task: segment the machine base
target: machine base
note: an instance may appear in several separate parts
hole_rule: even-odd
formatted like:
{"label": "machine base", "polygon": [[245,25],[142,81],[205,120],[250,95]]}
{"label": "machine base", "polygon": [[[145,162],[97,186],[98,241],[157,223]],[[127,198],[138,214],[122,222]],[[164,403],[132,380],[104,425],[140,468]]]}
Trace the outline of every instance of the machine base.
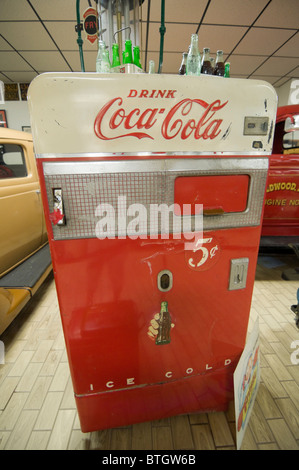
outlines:
{"label": "machine base", "polygon": [[136,423],[160,419],[176,415],[196,412],[223,411],[227,409],[229,403],[233,398],[233,373],[236,364],[223,369],[166,383],[141,386],[130,389],[110,391],[82,396],[75,396],[82,432],[88,432],[128,425]]}

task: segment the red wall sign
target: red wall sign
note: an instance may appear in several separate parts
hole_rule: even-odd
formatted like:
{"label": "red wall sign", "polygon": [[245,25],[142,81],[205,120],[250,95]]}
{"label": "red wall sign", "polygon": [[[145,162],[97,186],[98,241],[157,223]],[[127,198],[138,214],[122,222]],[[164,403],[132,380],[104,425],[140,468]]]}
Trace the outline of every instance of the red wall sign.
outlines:
{"label": "red wall sign", "polygon": [[87,8],[89,9],[86,9],[83,15],[84,22],[83,23],[84,31],[86,32],[88,41],[93,44],[97,39],[97,34],[98,30],[97,23],[97,12],[96,10],[92,8]]}

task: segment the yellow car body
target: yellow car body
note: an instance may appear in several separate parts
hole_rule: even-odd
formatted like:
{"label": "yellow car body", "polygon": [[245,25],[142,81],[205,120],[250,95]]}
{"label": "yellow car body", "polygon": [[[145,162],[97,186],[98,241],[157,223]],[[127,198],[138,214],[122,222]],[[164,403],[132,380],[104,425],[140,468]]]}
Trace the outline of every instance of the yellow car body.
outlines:
{"label": "yellow car body", "polygon": [[32,138],[31,134],[4,128],[0,128],[0,335],[26,304],[52,269],[48,247],[44,217]]}

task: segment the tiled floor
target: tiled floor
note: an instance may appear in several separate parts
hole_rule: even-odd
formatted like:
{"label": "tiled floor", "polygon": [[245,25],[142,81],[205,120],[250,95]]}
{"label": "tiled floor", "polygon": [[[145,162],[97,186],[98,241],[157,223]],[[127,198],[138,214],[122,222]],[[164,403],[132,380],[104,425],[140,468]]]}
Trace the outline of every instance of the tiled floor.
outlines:
{"label": "tiled floor", "polygon": [[[53,277],[51,274],[29,305],[0,338],[6,346],[5,364],[0,366],[0,449],[49,449],[158,450],[235,449],[235,428],[233,402],[227,412],[185,415],[121,428],[82,434],[80,427],[73,396]],[[293,255],[259,256],[249,328],[259,316],[261,351],[261,382],[248,427],[242,445],[242,449],[299,449],[299,363],[299,331],[296,327],[290,306],[296,303],[296,293],[299,281],[286,281],[281,279],[281,272],[290,266],[299,266],[299,260]],[[298,340],[294,350],[291,344]],[[293,352],[293,363],[290,357]]]}

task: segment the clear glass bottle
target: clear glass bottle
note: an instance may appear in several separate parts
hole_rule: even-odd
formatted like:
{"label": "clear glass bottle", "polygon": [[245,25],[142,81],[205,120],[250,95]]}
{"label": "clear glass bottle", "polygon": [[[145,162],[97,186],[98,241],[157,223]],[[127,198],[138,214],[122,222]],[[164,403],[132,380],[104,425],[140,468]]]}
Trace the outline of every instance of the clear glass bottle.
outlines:
{"label": "clear glass bottle", "polygon": [[101,40],[99,40],[98,52],[96,62],[96,72],[101,73],[109,73],[111,67],[109,59],[109,53],[107,49],[106,48],[105,42]]}
{"label": "clear glass bottle", "polygon": [[185,75],[186,73],[186,69],[187,57],[188,53],[184,52],[182,55],[182,60],[179,70],[179,75]]}
{"label": "clear glass bottle", "polygon": [[208,48],[204,48],[203,51],[203,55],[201,67],[201,73],[211,75],[213,74],[213,69],[211,64],[210,55],[210,49]]}
{"label": "clear glass bottle", "polygon": [[223,52],[222,50],[218,50],[217,52],[215,66],[213,73],[213,75],[222,76],[224,76],[224,72],[225,70],[224,65]]}
{"label": "clear glass bottle", "polygon": [[213,73],[215,65],[215,61],[214,57],[210,57],[210,60],[212,69],[212,73]]}
{"label": "clear glass bottle", "polygon": [[150,74],[154,74],[155,72],[155,64],[154,60],[149,60],[149,69],[148,73]]}
{"label": "clear glass bottle", "polygon": [[191,37],[191,42],[187,58],[186,69],[186,75],[192,75],[199,76],[201,72],[201,58],[200,53],[198,47],[198,38],[197,34],[192,34]]}

